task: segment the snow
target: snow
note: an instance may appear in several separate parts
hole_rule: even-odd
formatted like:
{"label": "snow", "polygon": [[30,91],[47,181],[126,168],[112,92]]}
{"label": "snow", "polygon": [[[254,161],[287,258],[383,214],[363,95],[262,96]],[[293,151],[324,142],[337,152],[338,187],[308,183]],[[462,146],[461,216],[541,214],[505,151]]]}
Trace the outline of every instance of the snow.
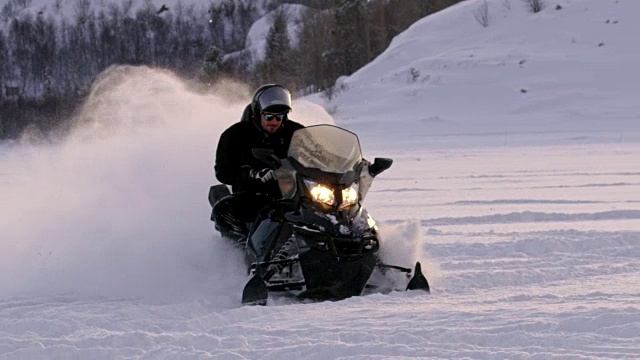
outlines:
{"label": "snow", "polygon": [[[534,16],[513,0],[508,11],[501,1],[488,1],[493,20],[488,28],[480,27],[471,14],[481,2],[470,0],[421,21],[397,37],[385,53],[351,76],[341,80],[345,87],[330,101],[319,95],[297,100],[291,117],[306,124],[335,123],[358,132],[366,159],[393,157],[394,165],[376,178],[365,203],[384,235],[385,256],[395,262],[421,260],[433,290],[431,295],[416,292],[366,295],[337,302],[301,303],[273,295],[267,307],[240,307],[240,293],[246,279],[239,255],[218,237],[209,221],[208,186],[215,182],[212,167],[217,138],[224,129],[238,119],[253,90],[227,82],[209,94],[193,93],[185,82],[168,72],[141,67],[112,68],[100,77],[71,137],[52,143],[1,143],[0,149],[0,358],[211,358],[238,359],[327,358],[376,359],[402,357],[441,358],[639,358],[640,352],[640,174],[637,163],[640,152],[640,110],[633,91],[638,79],[635,64],[640,52],[636,41],[638,2],[631,0],[564,0]],[[412,81],[411,66],[428,80]]]}
{"label": "snow", "polygon": [[[597,1],[559,1],[563,9],[557,10],[550,4],[539,15],[526,12],[522,1],[488,1],[491,24],[484,29],[472,16],[483,1],[467,1],[421,20],[395,38],[383,54],[348,78],[341,79],[337,87],[339,93],[326,107],[347,126],[359,133],[366,129],[381,128],[364,134],[384,132],[386,137],[403,138],[402,145],[437,146],[452,142],[448,136],[466,137],[464,144],[490,145],[507,144],[540,144],[540,135],[545,134],[549,144],[588,142],[592,140],[613,142],[638,140],[638,128],[640,109],[635,90],[640,80],[640,74],[634,67],[640,59],[640,46],[631,34],[636,33],[635,16],[640,10],[640,2],[611,0]],[[386,127],[389,120],[398,126]],[[511,3],[511,10],[505,8],[504,3]]]}

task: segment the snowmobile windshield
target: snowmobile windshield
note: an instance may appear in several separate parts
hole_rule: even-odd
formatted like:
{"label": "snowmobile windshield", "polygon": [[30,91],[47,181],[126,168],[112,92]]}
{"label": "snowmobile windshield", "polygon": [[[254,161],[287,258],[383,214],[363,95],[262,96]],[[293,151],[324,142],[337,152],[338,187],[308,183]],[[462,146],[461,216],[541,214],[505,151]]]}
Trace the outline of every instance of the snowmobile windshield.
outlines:
{"label": "snowmobile windshield", "polygon": [[330,125],[317,125],[300,129],[294,132],[288,152],[288,156],[294,159],[303,166],[309,168],[314,168],[325,172],[336,173],[343,173],[355,169],[356,165],[360,163],[362,159],[360,144],[357,136],[353,133],[338,127]]}

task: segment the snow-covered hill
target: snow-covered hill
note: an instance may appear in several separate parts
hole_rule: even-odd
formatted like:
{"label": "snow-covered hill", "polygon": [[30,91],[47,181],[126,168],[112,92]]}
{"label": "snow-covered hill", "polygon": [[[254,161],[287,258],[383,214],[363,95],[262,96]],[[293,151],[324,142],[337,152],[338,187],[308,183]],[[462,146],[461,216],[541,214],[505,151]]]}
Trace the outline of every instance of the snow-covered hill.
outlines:
{"label": "snow-covered hill", "polygon": [[377,179],[364,203],[379,223],[388,253],[410,250],[423,261],[433,294],[409,293],[377,294],[335,302],[297,304],[286,298],[272,297],[267,307],[239,307],[240,293],[246,279],[237,254],[215,234],[209,221],[208,186],[215,181],[211,170],[218,135],[238,118],[253,89],[225,83],[213,94],[197,94],[170,73],[144,68],[112,68],[100,78],[72,136],[58,144],[1,145],[0,156],[0,358],[270,359],[495,358],[640,358],[640,145],[639,108],[632,95],[638,74],[632,65],[640,56],[636,42],[638,3],[634,0],[564,0],[532,15],[517,1],[488,1],[492,21],[486,29],[474,20],[473,13],[484,1],[469,0],[421,21],[396,38],[386,53],[342,82],[345,88],[329,103],[320,94],[296,102],[292,117],[306,124],[334,121],[310,99],[326,106],[338,124],[358,131],[366,157],[389,156],[395,164]]}
{"label": "snow-covered hill", "polygon": [[584,139],[612,142],[639,139],[640,105],[636,94],[640,76],[636,68],[640,60],[640,44],[635,37],[640,30],[636,17],[640,12],[640,2],[629,0],[584,1],[580,0],[545,1],[546,6],[542,12],[535,14],[527,11],[523,1],[509,0],[488,1],[489,26],[485,28],[473,18],[485,1],[467,1],[417,22],[406,31],[395,38],[387,50],[376,59],[349,77],[341,79],[337,85],[338,95],[325,106],[343,123],[358,131],[374,127],[387,137],[400,138],[422,146],[447,142],[445,138],[454,135],[467,137],[466,143],[500,144],[504,141],[526,143],[538,141],[541,133],[549,134],[550,142],[577,143]]}

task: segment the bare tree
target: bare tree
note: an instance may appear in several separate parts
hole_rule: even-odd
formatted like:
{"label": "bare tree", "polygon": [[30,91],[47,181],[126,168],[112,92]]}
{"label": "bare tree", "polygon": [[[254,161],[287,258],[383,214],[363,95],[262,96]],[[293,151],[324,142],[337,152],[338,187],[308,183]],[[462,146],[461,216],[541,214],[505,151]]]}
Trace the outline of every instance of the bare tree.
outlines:
{"label": "bare tree", "polygon": [[545,6],[544,0],[523,0],[528,10],[533,13],[537,13],[541,11]]}
{"label": "bare tree", "polygon": [[14,18],[10,25],[9,34],[10,45],[13,61],[13,72],[16,80],[20,82],[21,93],[25,93],[25,89],[32,89],[34,85],[33,81],[34,65],[33,60],[36,56],[33,38],[33,18],[30,16],[26,16],[20,20]]}
{"label": "bare tree", "polygon": [[[4,89],[5,83],[9,76],[9,61],[8,50],[4,33],[0,28],[0,104],[2,101],[2,94]],[[0,138],[2,138],[2,126],[0,123]]]}
{"label": "bare tree", "polygon": [[298,36],[298,47],[293,57],[296,61],[294,64],[295,70],[299,75],[299,79],[308,90],[309,93],[323,90],[334,81],[327,76],[325,69],[329,67],[328,62],[328,56],[324,56],[329,45],[331,37],[332,22],[330,22],[330,17],[327,11],[322,11],[309,8],[305,12],[303,16],[303,25],[300,29]]}
{"label": "bare tree", "polygon": [[227,53],[239,51],[244,48],[246,37],[251,27],[256,20],[264,14],[263,11],[256,1],[238,0],[219,0],[221,1],[211,2],[208,8],[208,18],[209,30],[213,43],[212,45],[217,47]]}
{"label": "bare tree", "polygon": [[76,19],[77,22],[83,24],[92,16],[93,11],[91,7],[91,2],[88,0],[76,0],[74,7]]}
{"label": "bare tree", "polygon": [[489,22],[490,18],[489,13],[489,6],[487,0],[485,0],[474,12],[474,18],[485,28],[489,26]]}

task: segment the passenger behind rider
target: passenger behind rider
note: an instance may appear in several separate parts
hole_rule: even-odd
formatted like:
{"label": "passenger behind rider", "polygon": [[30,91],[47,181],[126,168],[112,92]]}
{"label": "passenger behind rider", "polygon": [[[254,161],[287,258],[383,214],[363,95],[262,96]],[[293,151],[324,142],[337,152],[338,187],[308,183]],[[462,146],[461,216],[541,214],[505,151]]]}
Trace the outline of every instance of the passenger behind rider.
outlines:
{"label": "passenger behind rider", "polygon": [[291,109],[291,94],[285,87],[274,84],[266,84],[257,89],[250,104],[246,106],[240,122],[233,124],[221,134],[216,152],[215,167],[216,178],[223,184],[232,185],[232,194],[219,200],[213,207],[212,218],[222,235],[237,240],[242,238],[248,234],[248,224],[252,223],[259,211],[275,198],[280,197],[280,191],[274,177],[274,172],[252,154],[252,148],[272,149],[279,158],[285,158],[294,131],[305,126],[287,118]]}

